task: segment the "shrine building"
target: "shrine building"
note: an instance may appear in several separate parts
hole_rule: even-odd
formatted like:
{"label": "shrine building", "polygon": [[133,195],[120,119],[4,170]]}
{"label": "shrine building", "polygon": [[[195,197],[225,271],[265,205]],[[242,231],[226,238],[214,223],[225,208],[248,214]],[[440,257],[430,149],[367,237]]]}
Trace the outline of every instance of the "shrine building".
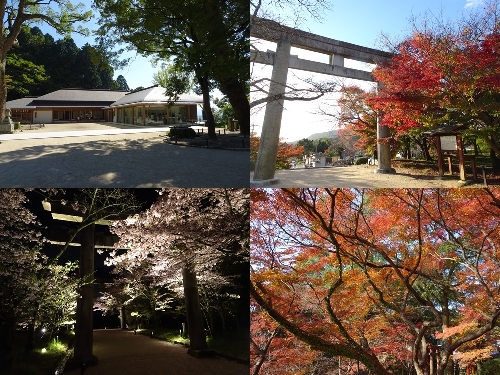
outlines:
{"label": "shrine building", "polygon": [[28,96],[18,100],[7,101],[6,108],[12,109],[12,122],[32,123],[83,122],[97,122],[101,121],[125,124],[149,126],[154,125],[173,125],[198,121],[197,106],[203,102],[201,96],[189,95],[180,95],[173,105],[169,105],[168,99],[165,95],[165,89],[157,86],[152,86],[136,92],[130,92],[119,90],[89,89],[61,89],[38,97]]}

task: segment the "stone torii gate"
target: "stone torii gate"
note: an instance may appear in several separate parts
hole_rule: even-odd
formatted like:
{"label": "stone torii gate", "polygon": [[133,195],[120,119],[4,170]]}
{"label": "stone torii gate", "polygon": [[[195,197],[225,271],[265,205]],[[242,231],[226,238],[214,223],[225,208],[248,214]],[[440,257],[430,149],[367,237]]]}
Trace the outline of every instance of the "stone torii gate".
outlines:
{"label": "stone torii gate", "polygon": [[[114,244],[118,241],[118,237],[114,235],[107,236],[96,234],[95,229],[96,225],[110,226],[111,220],[125,219],[128,215],[136,213],[135,211],[127,211],[120,214],[107,214],[107,219],[89,220],[70,244],[68,241],[73,233],[67,232],[66,233],[51,231],[49,241],[54,244],[64,244],[68,242],[70,247],[79,246],[79,277],[86,282],[79,289],[80,298],[78,298],[77,305],[75,331],[74,354],[66,363],[66,369],[82,368],[82,374],[86,367],[98,364],[98,359],[93,353],[93,324],[94,276],[95,267],[94,258],[96,248],[113,248]],[[85,214],[75,209],[69,204],[62,204],[59,199],[55,201],[43,200],[42,205],[44,210],[50,212],[53,220],[79,223],[86,222]]]}
{"label": "stone torii gate", "polygon": [[[256,162],[252,185],[256,186],[270,184],[277,182],[274,178],[284,100],[280,99],[285,92],[288,68],[373,82],[376,82],[370,72],[344,67],[344,58],[372,64],[377,64],[391,58],[392,54],[387,52],[339,41],[281,25],[273,21],[260,18],[252,17],[250,33],[253,37],[278,43],[276,52],[268,51],[266,52],[251,50],[251,61],[262,64],[273,65],[272,74],[268,96],[277,98],[268,102],[266,106],[259,150]],[[394,173],[391,162],[389,145],[385,142],[378,142],[377,146],[378,160],[378,168],[374,173]],[[329,55],[329,64],[300,59],[296,56],[291,56],[290,51],[292,46],[307,50]],[[389,128],[377,122],[377,136],[379,140],[389,137]]]}

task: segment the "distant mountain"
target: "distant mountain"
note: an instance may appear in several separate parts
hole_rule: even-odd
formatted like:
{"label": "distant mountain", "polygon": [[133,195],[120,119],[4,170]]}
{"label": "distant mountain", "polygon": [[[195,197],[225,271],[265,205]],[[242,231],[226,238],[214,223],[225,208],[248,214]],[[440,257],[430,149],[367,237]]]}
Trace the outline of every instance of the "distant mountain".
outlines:
{"label": "distant mountain", "polygon": [[326,138],[331,139],[338,137],[338,130],[335,129],[327,132],[315,133],[307,137],[307,139],[314,140],[322,138]]}

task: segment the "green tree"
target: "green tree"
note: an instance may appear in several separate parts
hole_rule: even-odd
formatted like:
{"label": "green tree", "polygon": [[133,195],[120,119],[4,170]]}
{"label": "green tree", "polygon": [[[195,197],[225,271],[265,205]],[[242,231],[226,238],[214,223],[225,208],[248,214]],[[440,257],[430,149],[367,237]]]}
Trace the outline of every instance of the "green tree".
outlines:
{"label": "green tree", "polygon": [[249,79],[249,26],[248,3],[242,0],[230,2],[226,1],[186,2],[182,1],[148,0],[124,1],[98,0],[94,2],[101,15],[99,22],[101,38],[131,44],[138,52],[148,55],[154,54],[163,59],[174,58],[174,62],[179,66],[183,66],[185,71],[193,71],[202,92],[204,109],[207,115],[207,123],[210,137],[215,138],[215,126],[210,104],[210,92],[214,84],[227,96],[233,107],[243,132],[249,135],[249,111],[247,83]]}
{"label": "green tree", "polygon": [[9,55],[7,61],[7,68],[13,81],[8,96],[9,100],[16,99],[28,95],[42,95],[66,87],[78,87],[92,89],[102,88],[115,90],[120,88],[120,84],[114,79],[114,66],[122,63],[113,52],[107,52],[100,44],[94,45],[87,44],[79,49],[72,39],[68,38],[55,41],[51,35],[42,33],[38,27],[30,27],[24,26],[18,37],[19,45],[14,54]]}
{"label": "green tree", "polygon": [[207,43],[209,51],[214,51],[213,55],[216,59],[213,63],[212,76],[221,92],[226,95],[234,110],[243,134],[250,135],[250,117],[249,90],[250,72],[248,68],[250,62],[249,57],[250,44],[249,39],[249,23],[248,4],[245,0],[219,1],[212,0],[204,2],[206,11],[207,19],[206,25],[208,29],[206,35],[208,36]]}
{"label": "green tree", "polygon": [[98,67],[94,64],[93,59],[93,48],[87,43],[80,49],[77,55],[77,59],[78,63],[73,73],[77,79],[77,83],[76,87],[89,89],[102,88],[102,83]]}
{"label": "green tree", "polygon": [[161,70],[154,74],[153,81],[166,89],[165,95],[167,96],[169,104],[172,105],[179,99],[179,95],[189,92],[193,86],[193,76],[191,72],[183,70],[182,67],[175,64],[171,64],[169,65],[163,65]]}
{"label": "green tree", "polygon": [[297,146],[303,146],[304,148],[304,153],[307,154],[314,152],[315,150],[314,142],[311,140],[307,138],[303,138],[296,143]]}
{"label": "green tree", "polygon": [[[81,21],[87,21],[91,16],[91,11],[84,11],[84,4],[73,5],[70,0],[53,0],[48,2],[44,0],[34,0],[30,1],[22,0],[4,0],[0,9],[0,14],[3,21],[1,25],[0,36],[0,114],[3,121],[5,111],[7,94],[6,72],[7,56],[12,47],[18,44],[17,38],[23,25],[28,22],[40,21],[46,23],[55,29],[59,33],[68,35],[75,30],[74,23]],[[82,33],[86,32],[80,27],[77,31]]]}
{"label": "green tree", "polygon": [[123,75],[119,75],[116,80],[119,86],[120,91],[121,90],[130,91],[130,89],[126,80],[124,76]]}
{"label": "green tree", "polygon": [[43,65],[38,65],[15,54],[12,54],[7,57],[7,65],[9,68],[9,75],[12,79],[8,96],[10,100],[21,98],[39,90],[40,88],[49,78]]}
{"label": "green tree", "polygon": [[213,101],[215,105],[220,109],[215,112],[215,121],[218,126],[224,126],[228,123],[228,119],[235,119],[235,113],[233,108],[226,97],[220,98],[222,99],[217,98]]}
{"label": "green tree", "polygon": [[144,86],[140,86],[132,90],[130,91],[132,92],[137,92],[142,90],[146,88],[142,87]]}
{"label": "green tree", "polygon": [[324,137],[314,141],[315,147],[315,151],[319,153],[325,153],[326,151],[330,146],[332,142],[329,139],[325,137]]}

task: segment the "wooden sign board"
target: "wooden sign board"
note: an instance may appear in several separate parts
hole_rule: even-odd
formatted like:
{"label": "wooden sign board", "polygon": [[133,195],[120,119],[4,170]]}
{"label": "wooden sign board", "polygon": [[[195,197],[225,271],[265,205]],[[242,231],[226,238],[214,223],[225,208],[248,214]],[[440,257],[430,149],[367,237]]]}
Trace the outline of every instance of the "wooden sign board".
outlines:
{"label": "wooden sign board", "polygon": [[450,136],[440,136],[441,150],[444,151],[456,151],[457,149],[457,143],[455,134]]}

